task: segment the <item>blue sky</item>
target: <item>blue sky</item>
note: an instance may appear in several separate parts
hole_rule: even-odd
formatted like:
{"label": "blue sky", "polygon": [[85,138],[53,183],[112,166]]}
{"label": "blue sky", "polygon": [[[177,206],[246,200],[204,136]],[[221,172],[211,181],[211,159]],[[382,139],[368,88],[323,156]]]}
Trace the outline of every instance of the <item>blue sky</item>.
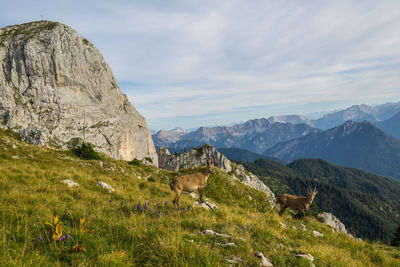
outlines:
{"label": "blue sky", "polygon": [[169,129],[178,126],[189,128],[204,125],[215,125],[275,115],[307,113],[344,108],[354,104],[375,104],[400,101],[400,0],[327,1],[323,0],[271,1],[266,0],[240,1],[231,0],[133,1],[39,1],[0,1],[0,27],[43,19],[58,21],[69,25],[96,45],[112,68],[122,90],[127,95],[138,111],[144,115],[151,129]]}

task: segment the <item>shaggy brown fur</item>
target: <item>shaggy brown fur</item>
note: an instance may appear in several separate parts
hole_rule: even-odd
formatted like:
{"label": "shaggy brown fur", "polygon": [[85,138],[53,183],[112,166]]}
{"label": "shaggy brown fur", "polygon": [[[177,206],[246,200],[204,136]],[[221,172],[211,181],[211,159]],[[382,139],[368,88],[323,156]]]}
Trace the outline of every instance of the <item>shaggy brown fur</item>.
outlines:
{"label": "shaggy brown fur", "polygon": [[305,210],[306,212],[309,208],[315,196],[318,192],[315,188],[312,192],[310,188],[308,191],[308,195],[307,197],[303,196],[296,196],[288,194],[283,194],[278,197],[276,201],[276,202],[280,204],[280,210],[279,215],[282,215],[286,208],[288,208],[294,210],[299,210],[302,214],[304,218],[305,214]]}
{"label": "shaggy brown fur", "polygon": [[200,194],[200,201],[202,201],[203,192],[203,188],[204,188],[207,182],[209,175],[214,172],[213,167],[214,165],[206,158],[207,164],[206,169],[202,172],[181,176],[175,179],[173,183],[170,185],[171,189],[175,191],[176,195],[173,201],[174,207],[178,206],[179,209],[179,199],[183,191],[186,192],[191,193],[198,190]]}

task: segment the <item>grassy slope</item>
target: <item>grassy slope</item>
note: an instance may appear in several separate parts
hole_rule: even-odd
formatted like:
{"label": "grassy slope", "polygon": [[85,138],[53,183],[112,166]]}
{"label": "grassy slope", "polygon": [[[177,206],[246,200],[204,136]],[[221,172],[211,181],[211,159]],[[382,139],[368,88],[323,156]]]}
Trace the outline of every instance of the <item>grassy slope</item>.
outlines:
{"label": "grassy slope", "polygon": [[[225,258],[241,257],[243,266],[255,266],[260,263],[253,253],[260,250],[277,266],[311,266],[307,260],[294,258],[294,252],[312,253],[316,266],[400,266],[400,250],[380,244],[357,241],[343,234],[334,233],[327,227],[310,216],[302,220],[292,218],[292,213],[286,213],[282,218],[266,207],[263,194],[239,183],[235,183],[222,171],[211,176],[204,194],[219,206],[218,211],[210,212],[200,208],[189,210],[173,210],[170,203],[173,196],[166,181],[180,174],[142,165],[131,165],[126,162],[103,157],[104,167],[95,162],[78,159],[66,151],[29,145],[15,140],[1,131],[0,139],[0,263],[17,266],[34,265],[55,266],[59,265],[140,266],[219,266],[229,265]],[[63,224],[63,236],[69,235],[73,238],[66,242],[54,241],[46,235],[47,227],[43,224],[50,219],[53,212],[58,214]],[[137,212],[138,201],[148,202],[151,211],[155,208],[164,215],[159,216]],[[210,229],[233,236],[229,238],[198,235],[204,229]],[[84,217],[88,222],[87,228],[93,229],[94,233],[80,232],[77,225],[80,217]],[[113,186],[117,191],[113,194],[95,185],[100,180]],[[77,243],[85,247],[87,252],[72,253],[65,249]],[[76,188],[69,188],[59,181],[70,178],[81,185]],[[193,200],[185,194],[181,199],[181,207],[191,206]],[[233,242],[238,246],[233,248],[217,246],[215,242]],[[312,236],[312,230],[321,231],[325,237],[319,238]],[[306,233],[300,230],[300,222],[307,226]],[[38,235],[43,237],[42,243],[38,244]],[[281,228],[280,221],[287,225],[286,229]],[[11,156],[20,156],[16,160]]]}

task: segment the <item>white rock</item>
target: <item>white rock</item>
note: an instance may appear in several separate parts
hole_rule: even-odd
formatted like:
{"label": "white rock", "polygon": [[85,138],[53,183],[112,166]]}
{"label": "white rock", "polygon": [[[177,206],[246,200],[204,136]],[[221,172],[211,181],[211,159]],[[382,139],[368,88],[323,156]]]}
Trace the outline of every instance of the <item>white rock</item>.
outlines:
{"label": "white rock", "polygon": [[280,222],[281,227],[284,229],[286,228],[286,225],[284,223]]}
{"label": "white rock", "polygon": [[314,260],[314,257],[310,254],[303,254],[299,253],[295,255],[296,257],[300,258],[304,258],[310,261],[311,262],[315,261]]}
{"label": "white rock", "polygon": [[313,235],[317,237],[323,237],[323,234],[317,231],[313,230]]}
{"label": "white rock", "polygon": [[110,193],[115,192],[115,189],[106,183],[101,181],[100,180],[97,184],[97,186],[101,186],[103,188],[107,189]]}
{"label": "white rock", "polygon": [[197,199],[199,198],[195,192],[191,192],[193,193],[187,194],[194,199],[198,200]]}
{"label": "white rock", "polygon": [[68,187],[72,187],[79,186],[79,184],[69,179],[64,179],[66,180],[62,180],[61,183],[67,184]]}
{"label": "white rock", "polygon": [[207,200],[201,202],[199,201],[195,201],[193,204],[194,208],[196,206],[201,207],[210,211],[212,211],[218,208],[215,204]]}
{"label": "white rock", "polygon": [[214,235],[219,237],[230,238],[232,237],[230,235],[218,233],[212,230],[204,230],[204,231],[200,233],[208,235]]}
{"label": "white rock", "polygon": [[12,156],[13,159],[19,159],[19,156],[15,155],[16,156]]}
{"label": "white rock", "polygon": [[260,257],[261,262],[261,266],[267,266],[272,267],[273,265],[263,254],[262,252],[256,252],[255,254],[259,259]]}
{"label": "white rock", "polygon": [[303,231],[306,231],[306,226],[302,223],[301,222],[300,226]]}
{"label": "white rock", "polygon": [[322,219],[326,225],[327,225],[340,232],[346,233],[346,234],[348,233],[346,229],[344,224],[336,217],[331,213],[324,212],[319,214],[318,213],[318,217]]}

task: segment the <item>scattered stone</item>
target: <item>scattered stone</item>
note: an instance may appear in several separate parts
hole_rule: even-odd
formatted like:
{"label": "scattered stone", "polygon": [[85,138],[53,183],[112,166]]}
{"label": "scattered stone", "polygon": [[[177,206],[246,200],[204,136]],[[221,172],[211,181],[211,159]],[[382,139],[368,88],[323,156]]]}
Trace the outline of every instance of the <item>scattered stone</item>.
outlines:
{"label": "scattered stone", "polygon": [[315,267],[316,266],[312,263],[314,260],[314,258],[311,254],[307,253],[309,254],[305,254],[297,253],[299,254],[294,255],[299,258],[303,258],[309,260],[311,264],[311,266]]}
{"label": "scattered stone", "polygon": [[97,184],[97,186],[100,186],[108,190],[109,192],[110,193],[115,192],[115,189],[106,183],[101,181],[100,180]]}
{"label": "scattered stone", "polygon": [[12,156],[13,159],[19,159],[19,156],[15,155],[16,156]]}
{"label": "scattered stone", "polygon": [[190,240],[188,241],[192,243],[195,241],[192,239]]}
{"label": "scattered stone", "polygon": [[226,244],[216,242],[215,245],[217,245],[227,247],[227,246],[236,247],[236,244],[232,242],[224,243]]}
{"label": "scattered stone", "polygon": [[344,224],[336,217],[331,213],[324,212],[319,214],[318,213],[318,218],[322,219],[325,224],[331,227],[337,231],[342,232],[348,234]]}
{"label": "scattered stone", "polygon": [[67,184],[68,187],[72,187],[79,186],[79,184],[69,179],[64,179],[66,180],[62,180],[61,183]]}
{"label": "scattered stone", "polygon": [[243,260],[239,257],[234,256],[230,259],[225,259],[227,262],[232,263],[238,263],[242,261]]}
{"label": "scattered stone", "polygon": [[263,254],[262,252],[256,252],[255,254],[261,261],[261,266],[267,266],[272,267],[273,265]]}
{"label": "scattered stone", "polygon": [[230,235],[218,233],[212,230],[203,230],[205,231],[201,232],[202,234],[213,235],[220,237],[228,238],[232,238],[231,237]]}
{"label": "scattered stone", "polygon": [[199,198],[195,192],[191,192],[193,193],[187,194],[194,199],[198,200],[197,199]]}
{"label": "scattered stone", "polygon": [[15,149],[17,148],[16,144],[12,144],[12,148]]}
{"label": "scattered stone", "polygon": [[95,160],[93,161],[101,167],[103,167],[104,164],[103,161],[99,160]]}
{"label": "scattered stone", "polygon": [[317,231],[313,230],[313,235],[316,237],[323,237],[323,234]]}
{"label": "scattered stone", "polygon": [[302,223],[301,222],[300,226],[304,232],[305,230],[306,232],[306,226]]}
{"label": "scattered stone", "polygon": [[247,195],[248,198],[251,202],[253,200],[251,196],[249,195]]}
{"label": "scattered stone", "polygon": [[210,211],[212,211],[218,208],[215,204],[207,200],[201,202],[199,201],[195,201],[193,204],[194,207],[197,206],[201,207]]}
{"label": "scattered stone", "polygon": [[284,223],[280,222],[281,227],[284,229],[286,228],[286,225]]}
{"label": "scattered stone", "polygon": [[296,230],[298,228],[296,226],[292,226],[293,230]]}

